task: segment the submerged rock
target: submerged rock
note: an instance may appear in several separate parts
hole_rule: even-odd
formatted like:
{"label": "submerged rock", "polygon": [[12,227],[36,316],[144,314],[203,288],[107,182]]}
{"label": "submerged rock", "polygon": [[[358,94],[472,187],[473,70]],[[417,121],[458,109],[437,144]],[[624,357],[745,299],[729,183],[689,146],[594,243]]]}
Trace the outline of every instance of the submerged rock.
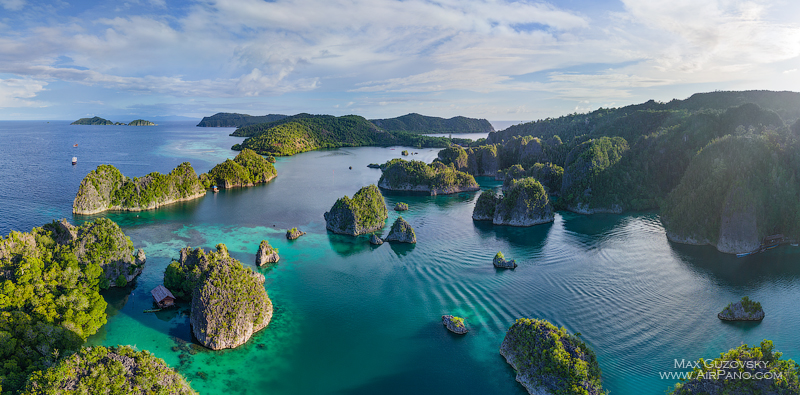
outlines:
{"label": "submerged rock", "polygon": [[380,230],[385,225],[385,221],[388,217],[388,212],[382,195],[376,185],[361,188],[352,198],[345,196],[337,200],[329,212],[324,213],[327,229],[335,233],[355,236]]}
{"label": "submerged rock", "polygon": [[517,373],[516,380],[525,387],[529,394],[545,394],[578,393],[593,395],[605,394],[601,384],[601,371],[594,352],[575,335],[568,334],[567,329],[557,327],[545,320],[519,318],[509,329],[500,348],[500,353]]}
{"label": "submerged rock", "polygon": [[394,208],[395,211],[405,211],[409,210],[409,208],[408,204],[401,202],[397,202]]}
{"label": "submerged rock", "polygon": [[270,246],[269,242],[266,240],[262,240],[256,255],[255,265],[262,266],[268,263],[275,263],[279,261],[278,250]]}
{"label": "submerged rock", "polygon": [[457,334],[467,334],[468,330],[465,325],[463,318],[459,317],[455,317],[451,315],[443,315],[442,317],[443,325],[450,331]]}
{"label": "submerged rock", "polygon": [[407,243],[416,243],[416,238],[415,233],[413,229],[408,222],[405,221],[402,217],[398,217],[394,223],[388,235],[384,240],[387,241],[393,241]]}
{"label": "submerged rock", "polygon": [[498,252],[495,256],[493,260],[493,265],[498,268],[513,269],[517,267],[515,260],[505,260],[502,252]]}
{"label": "submerged rock", "polygon": [[370,244],[377,245],[381,245],[385,242],[382,239],[373,233],[372,235],[371,233],[369,240]]}
{"label": "submerged rock", "polygon": [[286,238],[290,240],[294,240],[300,237],[301,236],[306,234],[306,232],[299,231],[297,228],[293,228],[286,231]]}
{"label": "submerged rock", "polygon": [[718,314],[718,319],[729,321],[760,321],[764,319],[765,314],[759,302],[750,301],[749,297],[745,296],[740,301],[730,304]]}

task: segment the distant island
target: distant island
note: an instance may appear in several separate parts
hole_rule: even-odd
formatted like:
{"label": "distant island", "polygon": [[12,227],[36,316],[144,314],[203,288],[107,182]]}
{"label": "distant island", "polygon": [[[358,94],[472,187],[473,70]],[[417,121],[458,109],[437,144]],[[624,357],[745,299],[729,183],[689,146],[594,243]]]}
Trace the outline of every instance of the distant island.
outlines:
{"label": "distant island", "polygon": [[492,125],[485,119],[477,119],[458,116],[447,119],[438,117],[426,116],[415,113],[409,113],[409,114],[394,118],[384,119],[371,119],[370,122],[382,129],[388,131],[401,131],[413,133],[487,133],[495,131]]}
{"label": "distant island", "polygon": [[227,113],[221,112],[208,117],[204,117],[196,126],[199,127],[234,127],[238,128],[250,125],[264,123],[268,123],[280,120],[287,117],[287,115],[275,114],[270,114],[262,116],[252,116],[247,114],[231,113]]}
{"label": "distant island", "polygon": [[127,124],[120,122],[115,122],[96,116],[91,118],[82,118],[71,123],[70,125],[108,125],[131,126],[155,126],[156,124],[150,121],[139,119],[133,121]]}

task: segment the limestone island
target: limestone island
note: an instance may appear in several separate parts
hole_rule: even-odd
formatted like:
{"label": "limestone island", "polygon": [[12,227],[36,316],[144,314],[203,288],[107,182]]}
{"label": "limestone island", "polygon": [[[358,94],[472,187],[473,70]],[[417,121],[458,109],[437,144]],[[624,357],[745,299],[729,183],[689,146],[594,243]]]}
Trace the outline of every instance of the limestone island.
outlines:
{"label": "limestone island", "polygon": [[[96,116],[91,118],[82,118],[71,123],[71,125],[109,125],[126,126],[126,123],[119,122],[115,122]],[[155,126],[156,124],[150,121],[145,120],[141,119],[137,119],[127,124],[127,126]]]}
{"label": "limestone island", "polygon": [[389,233],[384,239],[384,241],[391,241],[414,244],[416,243],[416,236],[414,230],[409,223],[402,218],[403,217],[398,217],[393,224]]}
{"label": "limestone island", "polygon": [[34,372],[21,394],[29,395],[38,394],[61,394],[74,393],[97,394],[153,394],[190,395],[197,394],[182,375],[171,368],[161,359],[154,356],[147,351],[138,351],[129,346],[108,347],[96,346],[83,348],[43,371]]}
{"label": "limestone island", "polygon": [[374,234],[371,234],[369,239],[369,243],[373,245],[381,245],[385,242],[382,239],[373,233]]}
{"label": "limestone island", "polygon": [[731,303],[718,314],[718,318],[721,320],[730,321],[760,321],[764,319],[765,315],[760,303],[752,301],[746,296],[739,301],[734,303]]}
{"label": "limestone island", "polygon": [[565,328],[559,328],[545,320],[519,318],[508,330],[500,348],[500,353],[517,373],[516,380],[525,387],[530,395],[550,394],[569,394],[576,393],[592,395],[607,394],[602,388],[601,371],[594,352],[577,336],[569,334]]}
{"label": "limestone island", "polygon": [[409,208],[408,204],[401,202],[397,202],[394,208],[395,211],[405,211],[409,210]]}
{"label": "limestone island", "polygon": [[269,182],[277,176],[277,172],[274,166],[269,160],[249,149],[243,149],[233,160],[228,159],[212,168],[208,173],[204,173],[200,175],[200,182],[205,189],[210,188],[215,185],[220,188],[248,187],[256,184]]}
{"label": "limestone island", "polygon": [[264,288],[265,276],[243,266],[242,263],[230,256],[224,244],[219,244],[216,251],[205,252],[200,248],[193,250],[188,247],[181,250],[179,260],[171,263],[167,268],[164,275],[164,284],[176,297],[191,301],[190,322],[193,334],[200,343],[213,350],[217,350],[237,347],[247,342],[253,334],[267,326],[272,318],[273,306]]}
{"label": "limestone island", "polygon": [[156,126],[156,124],[150,121],[145,120],[141,119],[137,119],[137,120],[132,121],[127,125],[130,126]]}
{"label": "limestone island", "polygon": [[800,380],[798,376],[798,365],[792,360],[781,359],[782,353],[775,350],[772,341],[766,339],[761,341],[760,345],[749,346],[745,344],[721,354],[719,358],[713,359],[702,359],[703,363],[692,371],[689,379],[676,384],[670,395],[739,395],[762,394],[800,394]]}
{"label": "limestone island", "polygon": [[[141,271],[142,259],[137,260],[130,240],[113,221],[101,217],[74,227],[63,221],[55,221],[27,232],[12,231],[4,237],[0,236],[0,325],[4,347],[0,347],[0,376],[3,393],[21,393],[31,372],[46,370],[76,351],[107,322],[107,303],[100,293],[103,289],[124,285]],[[59,393],[45,391],[40,393]]]}
{"label": "limestone island", "polygon": [[286,238],[289,240],[294,240],[300,237],[301,236],[306,234],[306,232],[300,231],[295,227],[288,230],[287,230],[286,234]]}
{"label": "limestone island", "polygon": [[329,212],[324,213],[327,229],[335,233],[355,236],[370,233],[379,230],[383,227],[388,216],[388,212],[382,195],[379,189],[374,184],[362,188],[351,198],[345,196],[337,200]]}
{"label": "limestone island", "polygon": [[260,244],[256,255],[255,264],[260,267],[268,263],[274,263],[278,262],[280,258],[278,254],[278,249],[272,247],[267,240],[262,240]]}
{"label": "limestone island", "polygon": [[510,188],[500,197],[496,196],[493,191],[485,191],[479,197],[473,212],[473,220],[491,220],[495,225],[530,226],[553,222],[555,217],[553,208],[544,187],[534,178],[530,177],[513,181]]}
{"label": "limestone island", "polygon": [[498,252],[495,256],[493,260],[493,265],[497,268],[509,269],[513,269],[518,266],[515,260],[506,260],[502,252]]}
{"label": "limestone island", "polygon": [[468,191],[476,191],[481,189],[472,175],[457,170],[440,162],[434,162],[430,166],[421,161],[406,161],[402,159],[393,159],[386,164],[378,184],[380,188],[396,191],[409,191],[426,192],[431,195],[450,194]]}
{"label": "limestone island", "polygon": [[460,335],[467,334],[468,330],[465,325],[463,318],[450,315],[443,315],[442,317],[443,325],[450,331],[457,334],[462,334]]}
{"label": "limestone island", "polygon": [[188,162],[184,162],[167,175],[153,172],[143,177],[130,179],[122,175],[121,171],[110,165],[99,165],[96,170],[90,171],[82,181],[73,204],[73,214],[94,214],[108,210],[138,211],[154,209],[167,204],[195,199],[204,196],[206,192],[200,183],[194,170]]}

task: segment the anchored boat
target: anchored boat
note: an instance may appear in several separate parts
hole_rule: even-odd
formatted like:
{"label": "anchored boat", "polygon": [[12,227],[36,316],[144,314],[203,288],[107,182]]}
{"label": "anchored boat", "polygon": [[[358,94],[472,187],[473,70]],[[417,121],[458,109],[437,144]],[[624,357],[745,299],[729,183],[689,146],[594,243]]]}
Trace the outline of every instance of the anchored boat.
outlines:
{"label": "anchored boat", "polygon": [[77,157],[72,157],[72,165],[76,165],[77,163]]}

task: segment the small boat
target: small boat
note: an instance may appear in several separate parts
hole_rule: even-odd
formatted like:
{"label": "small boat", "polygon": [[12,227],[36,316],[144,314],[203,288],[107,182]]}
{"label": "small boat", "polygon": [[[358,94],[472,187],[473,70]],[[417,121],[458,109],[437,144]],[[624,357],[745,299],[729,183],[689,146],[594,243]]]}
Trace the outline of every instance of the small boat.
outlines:
{"label": "small boat", "polygon": [[76,165],[77,163],[77,157],[72,157],[72,165]]}
{"label": "small boat", "polygon": [[219,190],[217,186],[215,185],[213,186],[212,187],[212,191],[215,193],[217,193]]}
{"label": "small boat", "polygon": [[755,250],[753,251],[742,253],[738,253],[736,256],[740,258],[741,257],[743,257],[755,254],[761,251],[759,250]]}
{"label": "small boat", "polygon": [[78,147],[78,144],[76,143],[72,146],[76,148]]}

